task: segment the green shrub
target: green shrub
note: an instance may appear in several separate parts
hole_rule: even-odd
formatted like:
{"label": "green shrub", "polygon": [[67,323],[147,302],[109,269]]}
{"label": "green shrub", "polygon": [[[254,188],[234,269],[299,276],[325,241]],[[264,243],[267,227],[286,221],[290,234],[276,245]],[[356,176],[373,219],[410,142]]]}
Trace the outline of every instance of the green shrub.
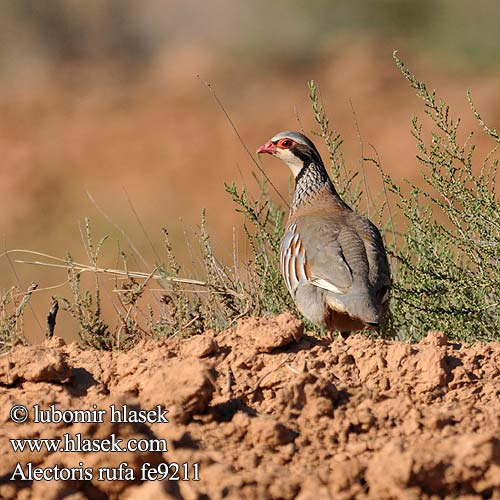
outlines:
{"label": "green shrub", "polygon": [[421,186],[408,182],[410,191],[408,196],[388,176],[384,176],[385,183],[396,196],[399,213],[403,218],[398,237],[392,246],[394,285],[391,303],[392,327],[400,338],[418,340],[430,329],[442,329],[452,338],[470,341],[500,338],[500,202],[495,190],[498,161],[494,156],[500,143],[498,133],[485,125],[467,93],[472,111],[482,129],[496,144],[487,156],[478,162],[474,155],[473,132],[468,133],[463,141],[459,140],[460,119],[453,117],[447,104],[412,75],[395,53],[395,60],[403,75],[423,102],[425,114],[430,118],[431,128],[427,132],[420,118],[412,117],[411,132],[415,139],[423,182]]}

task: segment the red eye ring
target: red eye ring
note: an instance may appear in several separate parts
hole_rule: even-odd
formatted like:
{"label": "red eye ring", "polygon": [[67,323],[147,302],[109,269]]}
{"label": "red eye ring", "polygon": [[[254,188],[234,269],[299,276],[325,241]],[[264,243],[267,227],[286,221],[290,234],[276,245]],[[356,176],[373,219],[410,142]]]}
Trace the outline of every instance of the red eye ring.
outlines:
{"label": "red eye ring", "polygon": [[279,143],[279,147],[285,148],[289,148],[292,146],[293,142],[291,139],[285,138],[286,139],[282,139]]}

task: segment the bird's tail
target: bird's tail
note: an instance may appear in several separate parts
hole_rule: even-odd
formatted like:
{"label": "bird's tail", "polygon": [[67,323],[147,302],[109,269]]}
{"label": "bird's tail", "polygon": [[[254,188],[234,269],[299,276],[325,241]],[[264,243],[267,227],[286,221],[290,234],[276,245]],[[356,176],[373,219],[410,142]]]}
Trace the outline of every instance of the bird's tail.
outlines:
{"label": "bird's tail", "polygon": [[[354,294],[347,297],[343,297],[342,304],[342,308],[352,319],[357,319],[366,325],[371,327],[376,328],[380,325],[382,318],[382,313],[381,308],[376,305],[369,295],[365,294]],[[327,303],[333,310],[339,310],[339,297],[334,297],[329,294],[326,298]]]}

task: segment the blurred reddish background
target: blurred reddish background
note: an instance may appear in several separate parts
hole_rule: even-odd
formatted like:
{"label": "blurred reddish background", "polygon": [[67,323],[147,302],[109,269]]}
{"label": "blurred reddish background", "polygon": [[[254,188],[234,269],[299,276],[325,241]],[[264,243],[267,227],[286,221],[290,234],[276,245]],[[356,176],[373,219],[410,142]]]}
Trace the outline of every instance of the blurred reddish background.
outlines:
{"label": "blurred reddish background", "polygon": [[[87,261],[78,226],[87,215],[92,220],[96,238],[109,233],[102,264],[115,267],[119,248],[129,251],[122,235],[89,200],[87,191],[112,221],[123,228],[151,264],[157,259],[134,214],[135,209],[159,254],[162,249],[161,227],[166,226],[189,275],[191,267],[183,231],[198,224],[202,207],[207,209],[208,225],[219,255],[231,257],[232,228],[242,222],[224,188],[223,181],[252,184],[251,172],[256,169],[203,81],[210,81],[251,152],[276,132],[283,129],[314,128],[305,82],[313,78],[319,85],[333,125],[345,138],[344,156],[351,167],[359,166],[360,152],[354,109],[366,155],[371,154],[369,143],[376,147],[384,168],[397,180],[418,178],[415,146],[409,130],[412,114],[421,112],[421,105],[393,62],[392,52],[395,48],[414,73],[439,92],[463,120],[463,132],[478,129],[468,108],[465,91],[470,90],[485,121],[493,127],[500,122],[500,34],[498,27],[500,4],[494,0],[440,2],[385,0],[374,2],[289,1],[265,2],[107,0],[99,2],[18,0],[0,5],[0,152],[0,224],[4,249],[23,248],[63,257],[69,251],[75,260]],[[0,290],[16,284],[26,288],[33,279],[43,288],[65,281],[65,272],[19,265],[12,266],[5,256],[0,259]],[[284,196],[288,193],[290,179],[284,165],[266,157],[263,165]],[[52,294],[68,290],[53,290],[37,294],[31,301],[42,327]],[[44,335],[28,313],[28,337],[39,340]],[[74,338],[76,324],[59,316],[67,337]],[[365,164],[375,192],[380,188],[379,176],[373,168]],[[483,153],[491,144],[479,136],[475,139]]]}

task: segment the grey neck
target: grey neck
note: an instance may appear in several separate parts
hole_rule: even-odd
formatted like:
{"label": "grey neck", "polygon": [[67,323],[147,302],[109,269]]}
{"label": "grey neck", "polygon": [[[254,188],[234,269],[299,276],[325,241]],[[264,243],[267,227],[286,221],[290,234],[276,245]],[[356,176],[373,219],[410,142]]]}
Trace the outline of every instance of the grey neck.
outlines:
{"label": "grey neck", "polygon": [[337,196],[338,195],[323,165],[311,162],[303,167],[302,169],[295,179],[296,184],[291,207],[293,210],[316,195],[320,191],[327,189],[332,195]]}

